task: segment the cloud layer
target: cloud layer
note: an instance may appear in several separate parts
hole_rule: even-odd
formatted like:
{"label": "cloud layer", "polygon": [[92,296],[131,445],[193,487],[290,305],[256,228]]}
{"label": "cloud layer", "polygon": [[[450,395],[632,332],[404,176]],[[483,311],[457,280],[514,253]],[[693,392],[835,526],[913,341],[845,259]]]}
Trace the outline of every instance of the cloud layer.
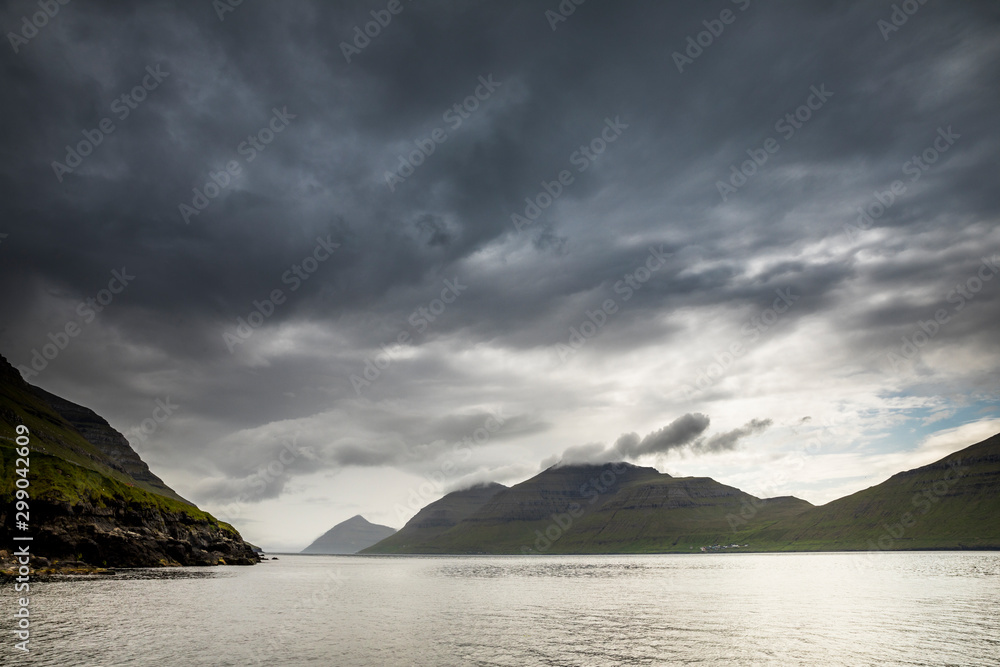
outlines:
{"label": "cloud layer", "polygon": [[711,425],[709,417],[700,413],[688,413],[676,419],[669,424],[640,438],[636,432],[623,433],[613,444],[605,446],[599,443],[594,443],[568,447],[561,456],[548,459],[542,464],[543,468],[551,464],[568,465],[585,463],[590,464],[635,460],[646,457],[675,452],[694,455],[717,454],[736,449],[741,440],[763,432],[773,425],[772,419],[754,419],[748,422],[744,426],[710,436],[703,435]]}

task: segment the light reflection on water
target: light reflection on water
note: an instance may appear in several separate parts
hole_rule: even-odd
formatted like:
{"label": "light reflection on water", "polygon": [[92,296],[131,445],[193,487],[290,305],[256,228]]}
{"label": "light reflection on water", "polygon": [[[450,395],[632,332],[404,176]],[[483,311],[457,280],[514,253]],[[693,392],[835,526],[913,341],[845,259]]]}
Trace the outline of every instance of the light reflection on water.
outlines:
{"label": "light reflection on water", "polygon": [[[24,665],[429,665],[601,665],[737,664],[814,665],[1000,665],[1000,553],[888,553],[875,556],[844,554],[774,554],[494,557],[364,557],[286,556],[251,567],[121,571],[116,577],[39,583],[32,590],[32,651]],[[5,653],[10,656],[10,614],[4,614]]]}

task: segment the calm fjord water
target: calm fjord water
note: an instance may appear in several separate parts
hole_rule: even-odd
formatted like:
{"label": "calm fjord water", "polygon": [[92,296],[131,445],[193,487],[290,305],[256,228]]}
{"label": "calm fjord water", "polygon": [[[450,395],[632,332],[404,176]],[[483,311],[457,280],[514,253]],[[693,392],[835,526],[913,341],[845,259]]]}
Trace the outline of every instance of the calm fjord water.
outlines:
{"label": "calm fjord water", "polygon": [[22,659],[5,646],[5,664],[210,666],[283,665],[389,666],[524,665],[1000,665],[1000,553],[892,553],[888,554],[744,554],[541,557],[354,557],[286,556],[251,567],[140,571],[111,579],[41,582],[33,589],[31,655]]}

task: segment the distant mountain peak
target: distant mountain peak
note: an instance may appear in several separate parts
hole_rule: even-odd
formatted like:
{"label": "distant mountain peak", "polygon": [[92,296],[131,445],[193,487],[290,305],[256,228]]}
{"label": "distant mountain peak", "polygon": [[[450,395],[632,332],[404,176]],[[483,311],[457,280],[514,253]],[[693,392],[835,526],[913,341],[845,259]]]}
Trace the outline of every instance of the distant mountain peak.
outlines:
{"label": "distant mountain peak", "polygon": [[383,525],[373,524],[359,514],[339,523],[315,540],[300,553],[307,554],[353,554],[374,544],[395,533],[396,529]]}

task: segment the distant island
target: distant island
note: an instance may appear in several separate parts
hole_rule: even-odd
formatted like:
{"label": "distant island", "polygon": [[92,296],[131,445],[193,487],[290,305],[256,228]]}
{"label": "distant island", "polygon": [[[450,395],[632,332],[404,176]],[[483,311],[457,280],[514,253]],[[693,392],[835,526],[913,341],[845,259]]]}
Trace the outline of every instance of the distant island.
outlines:
{"label": "distant island", "polygon": [[556,465],[510,488],[495,484],[454,492],[423,508],[398,532],[361,552],[365,554],[557,554],[746,552],[785,551],[877,551],[934,549],[1000,549],[1000,438],[1000,434],[922,467],[897,474],[878,485],[818,507],[795,497],[761,499],[706,477],[673,477],[651,468],[624,463],[597,465]]}
{"label": "distant island", "polygon": [[300,553],[305,554],[354,554],[383,540],[396,532],[395,528],[371,523],[358,514],[349,519],[338,524],[318,538]]}
{"label": "distant island", "polygon": [[[85,571],[97,568],[196,565],[251,565],[259,562],[259,555],[230,524],[219,521],[176,493],[151,471],[124,437],[95,412],[26,383],[18,371],[0,355],[0,480],[0,572],[13,566],[12,554],[8,549],[15,535],[30,535],[31,567],[37,571]],[[15,530],[15,429],[20,424],[30,431],[30,526],[27,534]]]}

